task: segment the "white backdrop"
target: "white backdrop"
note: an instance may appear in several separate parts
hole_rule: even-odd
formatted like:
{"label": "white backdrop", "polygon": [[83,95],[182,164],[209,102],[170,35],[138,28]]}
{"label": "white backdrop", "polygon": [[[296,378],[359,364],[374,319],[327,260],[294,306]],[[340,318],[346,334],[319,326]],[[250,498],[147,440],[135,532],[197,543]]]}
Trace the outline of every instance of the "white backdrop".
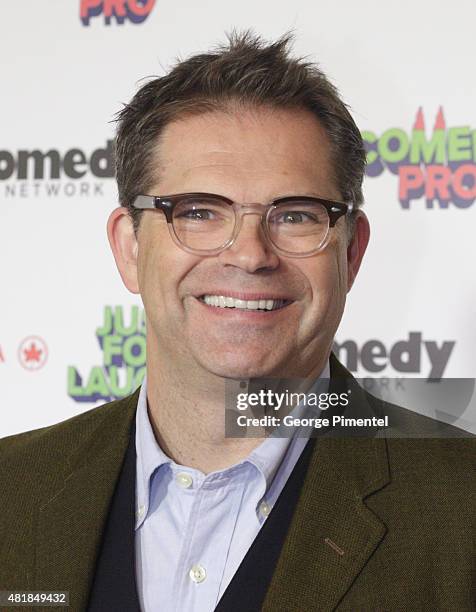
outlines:
{"label": "white backdrop", "polygon": [[[384,165],[365,180],[366,210],[373,228],[370,246],[336,338],[341,360],[361,376],[476,377],[476,345],[474,261],[476,254],[474,239],[476,155],[475,81],[473,75],[475,4],[469,0],[448,4],[425,0],[386,5],[369,0],[340,3],[272,0],[231,2],[171,0],[133,1],[27,0],[3,4],[0,25],[2,84],[0,124],[0,436],[58,422],[134,388],[140,383],[144,360],[142,304],[123,287],[107,243],[105,228],[108,215],[118,202],[107,146],[114,134],[113,114],[132,97],[144,76],[161,75],[176,57],[184,57],[224,41],[226,30],[251,28],[269,40],[292,28],[296,34],[295,53],[315,59],[338,87],[365,136]],[[461,417],[459,424],[476,432],[475,405]],[[415,189],[408,203],[403,202],[410,187],[426,189],[422,196]],[[114,312],[115,332],[102,326]],[[105,16],[113,5],[120,18]],[[26,151],[40,156],[25,163]],[[51,161],[37,162],[47,152]],[[81,20],[81,5],[89,18]],[[443,110],[434,129],[439,107]]]}

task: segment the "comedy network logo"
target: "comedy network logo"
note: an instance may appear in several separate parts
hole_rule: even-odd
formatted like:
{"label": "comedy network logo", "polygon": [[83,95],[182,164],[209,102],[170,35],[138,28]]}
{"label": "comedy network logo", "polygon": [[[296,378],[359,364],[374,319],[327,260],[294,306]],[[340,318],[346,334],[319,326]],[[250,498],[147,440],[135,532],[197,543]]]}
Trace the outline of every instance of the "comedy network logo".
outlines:
{"label": "comedy network logo", "polygon": [[410,209],[415,201],[424,198],[427,208],[448,209],[451,205],[463,209],[470,207],[474,203],[476,196],[476,131],[469,126],[448,127],[444,115],[443,108],[440,107],[434,122],[432,132],[428,133],[422,108],[418,109],[412,130],[408,132],[400,128],[391,128],[379,135],[371,131],[363,131],[362,135],[367,149],[367,177],[378,177],[386,170],[398,176],[398,195],[402,209]]}
{"label": "comedy network logo", "polygon": [[80,0],[80,17],[81,21],[84,26],[90,26],[92,18],[98,18],[103,16],[105,25],[111,25],[113,18],[117,24],[123,24],[127,20],[133,23],[139,24],[145,21],[151,12],[155,4],[155,0]]}
{"label": "comedy network logo", "polygon": [[101,327],[97,328],[95,334],[102,352],[102,364],[91,367],[87,375],[81,375],[76,366],[69,366],[67,373],[67,383],[68,395],[77,402],[95,402],[100,400],[107,401],[124,397],[132,393],[136,388],[142,384],[145,372],[145,353],[146,349],[145,330],[145,311],[136,306],[132,306],[127,318],[123,306],[106,306],[104,310],[104,317]]}
{"label": "comedy network logo", "polygon": [[336,356],[351,372],[356,373],[361,369],[365,370],[371,376],[380,375],[389,368],[396,375],[419,375],[430,380],[438,380],[443,377],[456,344],[455,340],[436,341],[425,338],[421,331],[413,331],[408,333],[408,337],[398,340],[392,344],[387,344],[378,339],[370,339],[361,344],[349,339],[342,341],[335,340],[333,344],[333,351]]}
{"label": "comedy network logo", "polygon": [[78,197],[104,196],[104,179],[111,179],[115,176],[114,161],[114,151],[113,140],[106,140],[106,145],[87,151],[75,146],[65,151],[52,148],[42,150],[38,149],[0,150],[0,183],[5,198],[48,197]]}

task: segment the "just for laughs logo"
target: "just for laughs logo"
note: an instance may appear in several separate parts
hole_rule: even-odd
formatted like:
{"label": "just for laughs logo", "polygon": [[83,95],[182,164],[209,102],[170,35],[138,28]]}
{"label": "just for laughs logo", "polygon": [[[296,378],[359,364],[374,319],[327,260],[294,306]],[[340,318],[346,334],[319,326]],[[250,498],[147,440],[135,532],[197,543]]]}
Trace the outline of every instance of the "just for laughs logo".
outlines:
{"label": "just for laughs logo", "polygon": [[424,114],[421,108],[417,112],[412,130],[408,133],[400,128],[391,128],[379,135],[369,131],[362,132],[367,152],[367,177],[379,177],[386,169],[399,177],[399,201],[403,209],[410,209],[412,202],[424,198],[427,208],[447,209],[452,205],[462,209],[470,207],[476,199],[476,131],[469,126],[447,127],[443,110],[440,106],[431,133],[427,133]]}
{"label": "just for laughs logo", "polygon": [[92,366],[87,376],[83,377],[74,366],[68,366],[67,381],[68,395],[73,399],[79,402],[95,402],[101,400],[106,402],[124,397],[134,392],[137,387],[141,385],[145,374],[146,350],[145,325],[145,311],[136,306],[132,306],[127,321],[124,312],[124,308],[120,306],[112,307],[107,305],[104,310],[104,318],[103,325],[96,329],[96,336],[103,355],[103,365]]}

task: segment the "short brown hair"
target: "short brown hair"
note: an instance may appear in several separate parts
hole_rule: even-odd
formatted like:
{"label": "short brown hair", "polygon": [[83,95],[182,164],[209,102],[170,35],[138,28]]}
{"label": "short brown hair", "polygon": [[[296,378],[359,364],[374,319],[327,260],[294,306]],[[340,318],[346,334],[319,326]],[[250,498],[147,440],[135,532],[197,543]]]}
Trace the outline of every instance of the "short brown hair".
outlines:
{"label": "short brown hair", "polygon": [[166,125],[180,116],[227,109],[233,104],[279,108],[299,108],[311,111],[326,131],[330,142],[335,181],[344,201],[352,202],[355,209],[363,203],[362,184],[365,169],[366,155],[361,134],[337,90],[316,64],[289,57],[289,47],[293,36],[289,33],[269,45],[250,31],[228,35],[228,44],[207,53],[195,55],[183,61],[179,61],[167,75],[151,80],[141,87],[128,104],[116,114],[117,130],[115,145],[116,173],[120,204],[129,208],[136,232],[139,225],[141,211],[134,210],[131,206],[138,194],[147,194],[157,178],[154,174],[157,140]]}

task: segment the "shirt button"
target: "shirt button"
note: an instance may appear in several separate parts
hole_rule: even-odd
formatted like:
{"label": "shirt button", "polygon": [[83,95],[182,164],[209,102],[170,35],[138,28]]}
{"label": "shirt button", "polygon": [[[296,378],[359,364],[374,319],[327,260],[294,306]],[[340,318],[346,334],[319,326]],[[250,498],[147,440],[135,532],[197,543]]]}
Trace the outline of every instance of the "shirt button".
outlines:
{"label": "shirt button", "polygon": [[189,576],[192,581],[196,583],[200,583],[204,581],[206,577],[206,571],[204,567],[199,564],[196,564],[190,569]]}
{"label": "shirt button", "polygon": [[260,514],[264,517],[266,517],[270,514],[271,510],[271,508],[269,504],[265,501],[262,501],[259,506],[259,510]]}
{"label": "shirt button", "polygon": [[187,473],[183,472],[176,474],[176,480],[177,484],[183,488],[188,488],[192,485],[193,481],[192,477]]}
{"label": "shirt button", "polygon": [[144,505],[140,505],[137,511],[137,518],[140,519],[144,514],[145,510],[145,506]]}

